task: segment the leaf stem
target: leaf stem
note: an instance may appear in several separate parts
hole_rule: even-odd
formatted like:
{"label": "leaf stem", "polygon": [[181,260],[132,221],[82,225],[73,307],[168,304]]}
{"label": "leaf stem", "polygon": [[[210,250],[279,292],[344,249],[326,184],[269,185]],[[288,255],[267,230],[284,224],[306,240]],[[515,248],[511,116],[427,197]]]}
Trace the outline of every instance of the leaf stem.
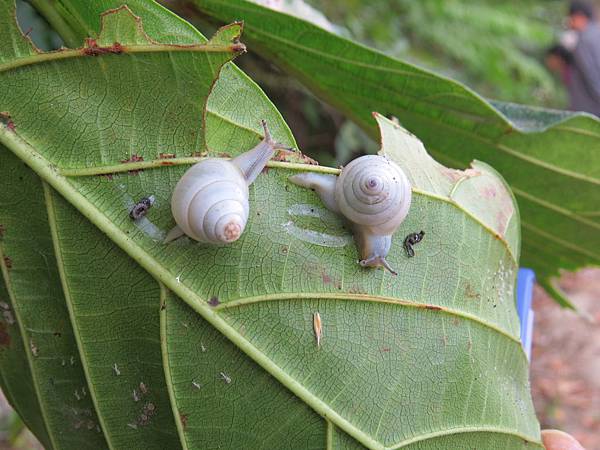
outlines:
{"label": "leaf stem", "polygon": [[[112,165],[83,168],[65,169],[59,169],[59,173],[63,176],[68,177],[75,177],[105,175],[147,169],[158,168],[166,166],[188,165],[192,165],[209,158],[203,157],[180,157],[182,158],[159,159],[144,161],[123,163]],[[292,170],[302,170],[336,175],[340,173],[340,169],[333,168],[308,164],[281,162],[283,161],[269,161],[266,167],[273,168],[278,168]]]}
{"label": "leaf stem", "polygon": [[160,292],[160,338],[162,358],[162,362],[166,383],[168,393],[172,410],[173,416],[176,426],[180,442],[182,446],[182,450],[188,450],[188,447],[183,425],[180,414],[177,408],[177,402],[173,386],[173,382],[171,374],[169,356],[167,342],[167,304],[169,296],[169,290],[163,285],[165,284],[159,282]]}
{"label": "leaf stem", "polygon": [[110,47],[96,47],[61,50],[43,53],[16,59],[0,65],[0,72],[3,72],[25,66],[33,65],[51,61],[81,57],[97,57],[105,55],[172,52],[237,53],[246,48],[241,44],[217,45],[210,43],[203,44],[184,45],[162,44],[126,45],[120,45],[116,48]]}

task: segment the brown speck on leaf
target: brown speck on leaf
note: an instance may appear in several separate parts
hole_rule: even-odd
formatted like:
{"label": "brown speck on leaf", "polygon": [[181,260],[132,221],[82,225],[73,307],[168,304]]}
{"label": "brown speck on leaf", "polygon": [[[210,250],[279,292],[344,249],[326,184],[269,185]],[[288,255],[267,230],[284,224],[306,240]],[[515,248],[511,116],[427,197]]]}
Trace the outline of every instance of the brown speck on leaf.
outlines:
{"label": "brown speck on leaf", "polygon": [[381,350],[383,352],[390,352],[390,348],[388,347],[382,347]]}
{"label": "brown speck on leaf", "polygon": [[114,174],[101,174],[97,176],[103,177],[110,181],[112,181],[114,176]]}
{"label": "brown speck on leaf", "polygon": [[30,342],[30,346],[31,352],[34,357],[37,357],[39,352],[38,348],[32,339]]}
{"label": "brown speck on leaf", "polygon": [[161,153],[163,152],[159,153],[158,159],[172,159],[176,158],[176,154],[172,153]]}
{"label": "brown speck on leaf", "polygon": [[58,338],[62,337],[62,334],[59,332],[57,331],[53,333],[54,337],[58,337]]}
{"label": "brown speck on leaf", "polygon": [[11,340],[10,334],[8,333],[6,329],[6,325],[4,323],[0,322],[0,348],[7,348],[10,346]]}
{"label": "brown speck on leaf", "polygon": [[204,151],[202,152],[194,152],[189,156],[194,157],[206,157],[208,154],[208,152]]}
{"label": "brown speck on leaf", "polygon": [[13,265],[12,260],[10,257],[6,256],[4,256],[4,263],[7,269],[11,269]]}
{"label": "brown speck on leaf", "polygon": [[15,130],[15,125],[12,119],[10,114],[8,112],[4,111],[5,112],[0,112],[0,123],[3,123],[9,130],[14,132]]}
{"label": "brown speck on leaf", "polygon": [[140,390],[144,395],[148,393],[148,389],[144,382],[140,382],[139,386]]}
{"label": "brown speck on leaf", "polygon": [[5,226],[1,224],[0,225],[0,237],[1,239],[4,235],[6,231]]}
{"label": "brown speck on leaf", "polygon": [[322,280],[324,284],[330,284],[332,281],[331,277],[326,273],[324,271],[322,274]]}
{"label": "brown speck on leaf", "polygon": [[209,305],[215,307],[219,305],[220,303],[220,302],[217,296],[212,296],[208,302]]}
{"label": "brown speck on leaf", "polygon": [[85,43],[85,47],[82,49],[82,53],[86,56],[97,56],[105,54],[119,54],[123,53],[124,49],[122,45],[118,42],[113,43],[111,46],[100,47],[95,39],[87,38]]}
{"label": "brown speck on leaf", "polygon": [[230,154],[226,152],[221,152],[217,153],[217,156],[221,158],[231,158],[231,154]]}
{"label": "brown speck on leaf", "polygon": [[180,421],[182,425],[182,427],[184,431],[186,430],[189,417],[189,415],[187,414],[185,414],[180,411],[179,414]]}
{"label": "brown speck on leaf", "polygon": [[467,283],[465,287],[465,296],[470,299],[480,299],[481,295],[475,291],[470,283]]}
{"label": "brown speck on leaf", "polygon": [[442,310],[443,308],[439,306],[433,305],[425,305],[425,309],[432,310]]}
{"label": "brown speck on leaf", "polygon": [[[136,154],[134,154],[129,158],[121,161],[123,164],[135,162],[140,162],[145,161],[143,157]],[[136,170],[132,170],[128,171],[128,173],[134,175],[138,173],[139,172],[143,171],[142,169],[138,169]]]}

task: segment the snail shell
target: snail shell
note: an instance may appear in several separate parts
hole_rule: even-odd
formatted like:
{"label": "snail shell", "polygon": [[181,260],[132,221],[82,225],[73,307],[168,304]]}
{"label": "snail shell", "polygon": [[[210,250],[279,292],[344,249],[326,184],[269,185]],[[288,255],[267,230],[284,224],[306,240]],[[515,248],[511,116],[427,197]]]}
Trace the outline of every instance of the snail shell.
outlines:
{"label": "snail shell", "polygon": [[177,184],[172,197],[171,206],[172,212],[176,222],[184,234],[200,242],[227,243],[237,240],[241,235],[245,227],[249,215],[248,185],[241,171],[229,161],[217,159],[208,159],[195,165],[186,172]]}
{"label": "snail shell", "polygon": [[392,234],[402,222],[408,213],[411,202],[411,186],[404,172],[395,163],[384,157],[376,155],[367,155],[351,161],[342,171],[336,182],[335,193],[335,200],[340,211],[345,217],[356,225],[369,228],[373,234],[385,235]]}
{"label": "snail shell", "polygon": [[199,162],[186,171],[175,187],[171,201],[171,210],[177,224],[167,235],[165,244],[185,234],[195,240],[210,243],[229,243],[237,240],[243,232],[247,222],[249,213],[249,186],[260,173],[274,153],[275,149],[284,147],[272,139],[265,122],[263,121],[265,138],[253,149],[231,160],[211,158]]}
{"label": "snail shell", "polygon": [[290,181],[297,185],[315,190],[327,208],[344,216],[353,226],[354,236],[361,256],[360,265],[370,267],[383,266],[392,273],[396,274],[385,259],[391,247],[391,237],[406,217],[410,208],[412,192],[410,183],[406,175],[399,166],[385,157],[377,155],[368,155],[355,159],[343,168],[339,176],[310,173],[303,173],[290,177]]}

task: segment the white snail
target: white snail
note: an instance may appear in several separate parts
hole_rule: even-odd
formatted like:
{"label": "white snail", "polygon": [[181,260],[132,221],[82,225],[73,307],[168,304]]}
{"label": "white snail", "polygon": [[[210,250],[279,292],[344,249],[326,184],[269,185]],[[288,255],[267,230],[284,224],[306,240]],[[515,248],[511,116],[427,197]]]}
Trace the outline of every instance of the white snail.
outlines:
{"label": "white snail", "polygon": [[210,243],[228,243],[238,240],[244,230],[249,215],[248,187],[256,178],[264,168],[276,149],[284,147],[272,139],[265,121],[263,121],[264,139],[253,149],[230,160],[212,158],[201,161],[187,170],[175,187],[171,201],[171,210],[177,224],[168,234],[164,242],[169,242],[185,234],[195,240]]}
{"label": "white snail", "polygon": [[290,177],[290,181],[297,185],[315,190],[327,208],[342,215],[352,223],[355,239],[361,255],[360,265],[367,267],[383,266],[392,273],[396,274],[385,259],[390,249],[392,235],[408,214],[411,202],[411,185],[404,172],[393,162],[383,156],[369,155],[355,159],[345,166],[339,176],[310,173],[303,173]]}

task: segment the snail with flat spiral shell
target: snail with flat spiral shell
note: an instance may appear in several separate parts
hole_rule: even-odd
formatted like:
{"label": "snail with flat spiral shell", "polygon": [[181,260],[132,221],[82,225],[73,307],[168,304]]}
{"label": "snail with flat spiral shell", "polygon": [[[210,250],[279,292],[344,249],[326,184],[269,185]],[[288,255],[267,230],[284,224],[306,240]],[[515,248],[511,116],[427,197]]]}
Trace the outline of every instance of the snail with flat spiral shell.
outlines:
{"label": "snail with flat spiral shell", "polygon": [[352,223],[355,239],[361,255],[360,264],[365,267],[375,267],[382,266],[393,274],[397,274],[389,265],[385,259],[390,249],[392,235],[403,221],[408,213],[411,202],[411,185],[405,173],[393,162],[383,156],[369,155],[355,159],[343,168],[339,176],[310,173],[303,173],[290,177],[290,181],[297,185],[315,190],[328,209],[342,215]]}
{"label": "snail with flat spiral shell", "polygon": [[275,150],[286,148],[272,139],[265,121],[262,121],[265,135],[263,140],[253,149],[230,160],[211,158],[201,161],[190,168],[177,183],[171,199],[171,210],[177,224],[167,235],[165,243],[186,235],[197,241],[218,244],[230,243],[239,239],[245,227],[249,212],[249,193],[248,186],[255,180],[272,156]]}

